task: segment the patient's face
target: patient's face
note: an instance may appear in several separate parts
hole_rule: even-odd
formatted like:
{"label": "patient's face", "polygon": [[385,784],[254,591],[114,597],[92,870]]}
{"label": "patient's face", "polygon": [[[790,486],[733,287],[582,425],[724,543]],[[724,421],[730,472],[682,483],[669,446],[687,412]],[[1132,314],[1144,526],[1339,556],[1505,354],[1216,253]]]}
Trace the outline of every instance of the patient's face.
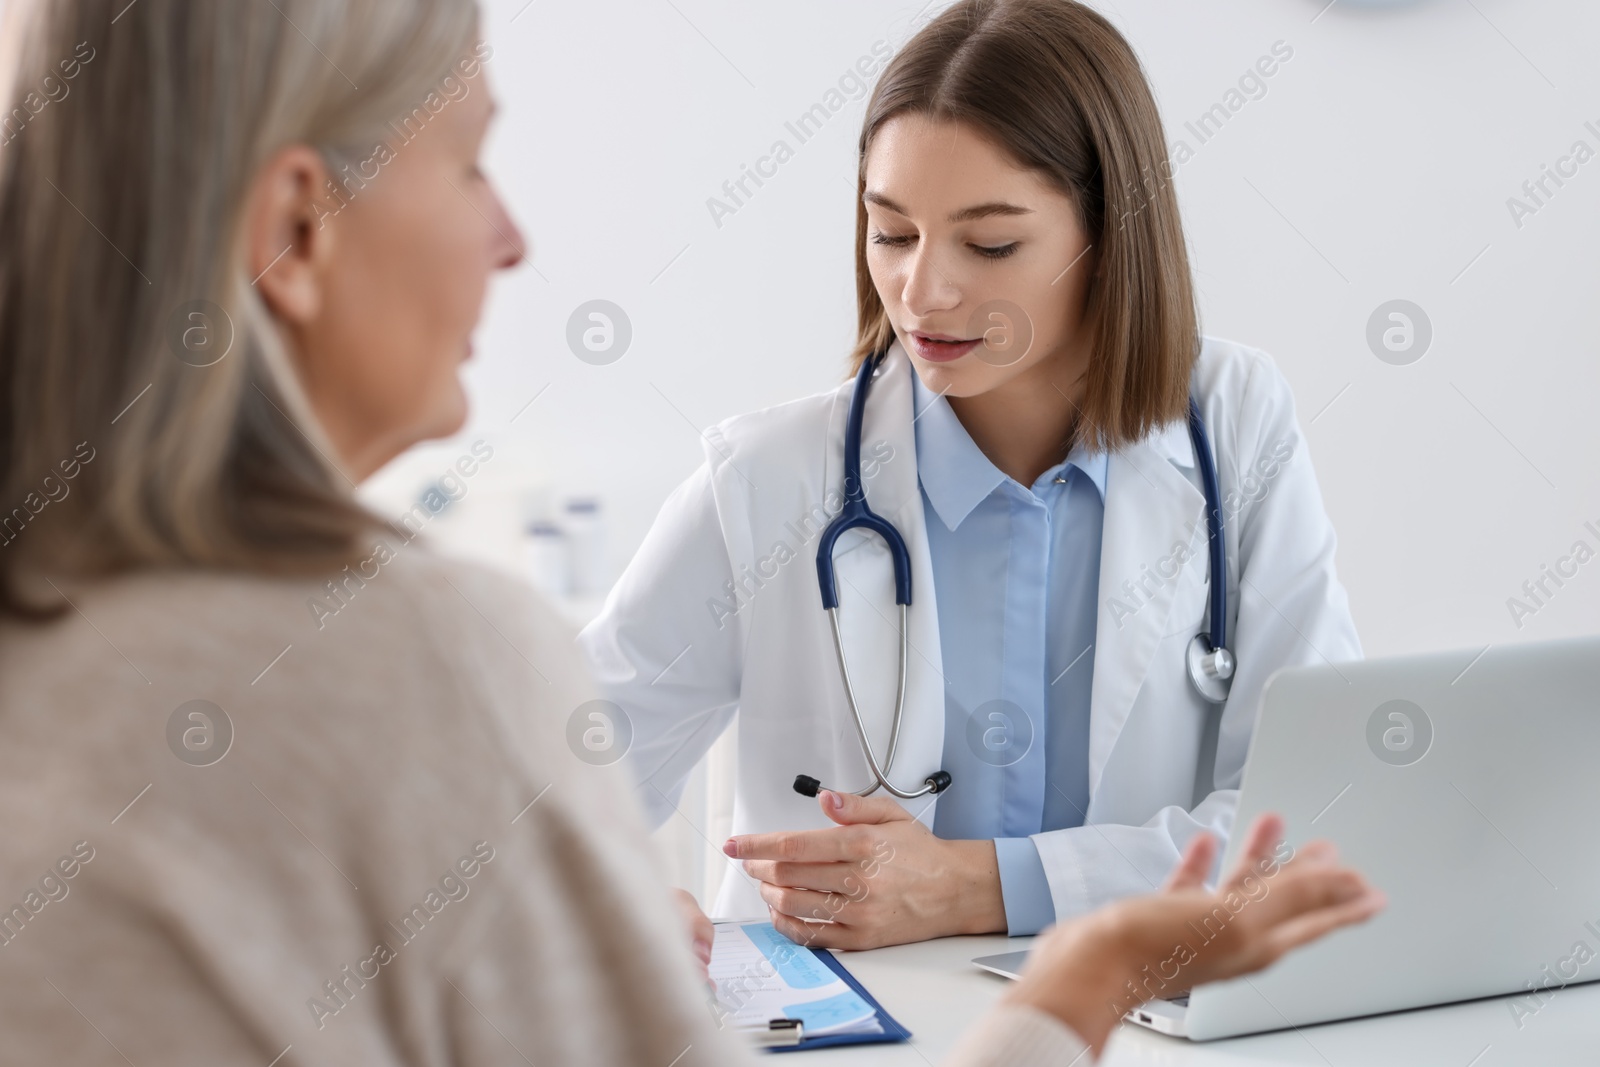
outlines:
{"label": "patient's face", "polygon": [[458,370],[471,353],[470,337],[479,318],[491,273],[520,262],[525,245],[489,179],[479,170],[480,151],[494,106],[485,72],[459,81],[456,95],[407,142],[394,141],[374,159],[353,166],[365,181],[336,213],[320,221],[333,233],[319,311],[298,336],[298,366],[315,411],[352,474],[361,478],[419,440],[447,435],[461,428],[468,409]]}
{"label": "patient's face", "polygon": [[[1023,167],[974,126],[906,112],[889,120],[877,131],[866,161],[867,265],[897,335],[926,387],[953,397],[975,397],[1028,374],[1046,371],[1045,381],[1075,383],[1086,364],[1084,307],[1095,260],[1071,199],[1035,171]],[[956,342],[987,339],[977,346],[917,340],[922,333],[939,334]]]}

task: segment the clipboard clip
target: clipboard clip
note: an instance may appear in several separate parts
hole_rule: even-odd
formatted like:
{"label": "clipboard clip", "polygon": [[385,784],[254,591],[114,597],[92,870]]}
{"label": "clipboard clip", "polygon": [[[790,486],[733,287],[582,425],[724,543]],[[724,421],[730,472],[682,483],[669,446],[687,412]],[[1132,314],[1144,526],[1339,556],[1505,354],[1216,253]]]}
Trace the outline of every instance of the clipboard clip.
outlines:
{"label": "clipboard clip", "polygon": [[803,1024],[801,1020],[786,1018],[771,1019],[767,1023],[746,1027],[735,1027],[734,1031],[749,1038],[758,1047],[780,1047],[798,1045],[803,1039]]}

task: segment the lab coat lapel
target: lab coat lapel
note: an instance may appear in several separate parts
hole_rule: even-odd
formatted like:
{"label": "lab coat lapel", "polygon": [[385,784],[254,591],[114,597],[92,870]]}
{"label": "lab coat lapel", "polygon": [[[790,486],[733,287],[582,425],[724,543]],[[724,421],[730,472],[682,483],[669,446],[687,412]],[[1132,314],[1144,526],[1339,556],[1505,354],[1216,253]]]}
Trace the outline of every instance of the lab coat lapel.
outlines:
{"label": "lab coat lapel", "polygon": [[[1109,757],[1142,687],[1153,656],[1164,635],[1178,580],[1162,580],[1156,570],[1183,545],[1202,556],[1205,548],[1204,495],[1179,468],[1193,466],[1193,453],[1185,422],[1179,420],[1110,455],[1104,511],[1091,707],[1089,774],[1091,804]],[[1203,557],[1194,564],[1204,568]]]}
{"label": "lab coat lapel", "polygon": [[[862,434],[863,479],[868,506],[895,525],[907,543],[912,569],[912,601],[907,618],[909,639],[905,707],[893,781],[901,788],[914,787],[941,765],[944,740],[943,668],[931,562],[917,472],[912,405],[912,366],[897,341],[875,377],[869,396]],[[880,762],[885,759],[894,706],[899,654],[899,610],[894,602],[891,559],[881,539],[853,530],[839,540],[835,553],[835,571],[840,597],[840,625],[858,703]],[[853,387],[847,383],[836,394],[830,421],[824,484],[833,491],[842,488],[844,431]],[[843,788],[864,786],[872,781],[852,726],[834,737],[835,766],[844,772]],[[933,805],[929,797],[907,804],[908,809],[931,826]],[[844,723],[851,722],[847,706],[842,713]]]}

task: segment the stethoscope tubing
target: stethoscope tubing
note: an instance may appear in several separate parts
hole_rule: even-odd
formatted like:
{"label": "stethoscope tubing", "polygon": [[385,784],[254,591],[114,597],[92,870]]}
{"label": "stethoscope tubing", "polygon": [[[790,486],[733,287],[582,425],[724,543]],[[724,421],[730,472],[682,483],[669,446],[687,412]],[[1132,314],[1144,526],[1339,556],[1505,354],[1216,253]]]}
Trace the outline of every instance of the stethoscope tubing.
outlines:
{"label": "stethoscope tubing", "polygon": [[[901,799],[913,799],[948,789],[952,777],[942,769],[929,776],[918,790],[901,790],[890,781],[903,720],[909,640],[908,609],[912,599],[909,550],[897,527],[870,509],[859,469],[866,400],[872,379],[888,354],[888,344],[864,361],[857,374],[847,418],[844,446],[844,500],[840,512],[821,533],[816,561],[822,604],[829,617],[838,663],[861,747],[875,782],[855,795],[869,796],[880,788]],[[832,553],[840,536],[852,529],[866,529],[880,536],[891,554],[900,620],[900,644],[895,706],[885,760],[880,767],[856,699],[839,622],[839,602]],[[1226,645],[1226,547],[1220,488],[1208,434],[1197,401],[1190,396],[1187,421],[1205,496],[1208,545],[1208,629],[1195,637],[1186,653],[1191,681],[1200,697],[1212,703],[1225,702],[1234,670],[1234,660]],[[814,797],[822,785],[817,779],[800,774],[793,785],[797,792]]]}
{"label": "stethoscope tubing", "polygon": [[1188,426],[1205,496],[1209,554],[1209,640],[1213,650],[1226,649],[1226,544],[1224,536],[1224,518],[1220,506],[1221,493],[1210,442],[1197,401],[1191,395],[1188,412]]}

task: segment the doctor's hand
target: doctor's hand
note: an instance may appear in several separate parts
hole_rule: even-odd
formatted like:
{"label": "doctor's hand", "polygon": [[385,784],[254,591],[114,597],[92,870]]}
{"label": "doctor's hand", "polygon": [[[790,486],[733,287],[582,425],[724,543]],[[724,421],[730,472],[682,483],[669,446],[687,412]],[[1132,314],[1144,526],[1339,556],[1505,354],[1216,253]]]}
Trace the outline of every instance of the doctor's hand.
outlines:
{"label": "doctor's hand", "polygon": [[1283,823],[1277,816],[1262,816],[1252,825],[1239,861],[1214,892],[1204,888],[1204,879],[1216,857],[1216,840],[1206,833],[1193,838],[1162,892],[1120,901],[1050,928],[1036,940],[1020,981],[1006,995],[1006,1000],[1045,1010],[1070,1026],[1097,1054],[1124,1013],[1147,999],[1175,996],[1197,985],[1252,973],[1269,966],[1287,952],[1342,927],[1367,920],[1384,906],[1384,898],[1355,871],[1339,866],[1334,846],[1325,841],[1309,842],[1294,853],[1281,843]]}
{"label": "doctor's hand", "polygon": [[818,830],[746,835],[729,839],[723,849],[728,856],[742,860],[745,872],[757,880],[776,930],[800,944],[826,948],[863,949],[952,935],[1003,932],[1007,926],[993,841],[940,840],[890,797],[860,797],[823,789],[817,797],[824,813],[839,826]]}

